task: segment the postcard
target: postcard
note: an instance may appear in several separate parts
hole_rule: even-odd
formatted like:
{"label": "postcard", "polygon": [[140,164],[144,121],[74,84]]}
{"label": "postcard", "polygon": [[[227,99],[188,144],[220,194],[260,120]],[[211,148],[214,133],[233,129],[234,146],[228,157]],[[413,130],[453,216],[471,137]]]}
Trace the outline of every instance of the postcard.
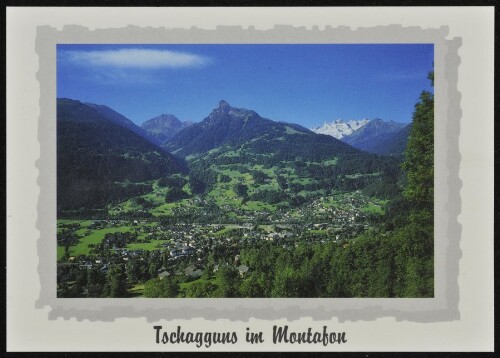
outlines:
{"label": "postcard", "polygon": [[[492,350],[493,323],[492,191],[493,95],[490,75],[493,68],[493,9],[471,8],[479,28],[459,26],[466,18],[466,10],[429,8],[436,18],[402,8],[259,9],[131,9],[44,9],[8,8],[8,95],[7,99],[8,189],[8,349],[15,351],[49,350],[156,351],[359,351]],[[485,54],[476,81],[468,76],[476,47]],[[36,321],[37,341],[23,341],[23,321]],[[196,23],[196,15],[203,11],[215,15]],[[114,11],[120,13],[107,24],[103,20]],[[478,132],[484,140],[471,141]]]}

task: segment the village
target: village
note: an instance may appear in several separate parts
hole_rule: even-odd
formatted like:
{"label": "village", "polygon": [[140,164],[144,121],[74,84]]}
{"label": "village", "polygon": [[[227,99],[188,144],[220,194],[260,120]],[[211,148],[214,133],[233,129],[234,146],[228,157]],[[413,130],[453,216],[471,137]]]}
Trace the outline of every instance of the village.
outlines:
{"label": "village", "polygon": [[306,243],[346,242],[370,227],[370,216],[366,211],[367,205],[374,205],[366,197],[352,193],[334,201],[331,197],[320,197],[302,207],[277,213],[259,213],[268,219],[263,220],[234,223],[172,223],[172,219],[151,221],[146,219],[124,220],[59,220],[58,225],[58,285],[74,281],[71,272],[78,270],[89,271],[93,270],[105,275],[112,264],[125,264],[128,268],[139,264],[142,268],[144,278],[162,278],[172,275],[183,276],[183,279],[192,280],[199,278],[206,271],[216,272],[220,264],[235,266],[243,277],[252,268],[239,263],[239,254],[242,249],[256,246],[264,242],[290,249],[300,244]]}

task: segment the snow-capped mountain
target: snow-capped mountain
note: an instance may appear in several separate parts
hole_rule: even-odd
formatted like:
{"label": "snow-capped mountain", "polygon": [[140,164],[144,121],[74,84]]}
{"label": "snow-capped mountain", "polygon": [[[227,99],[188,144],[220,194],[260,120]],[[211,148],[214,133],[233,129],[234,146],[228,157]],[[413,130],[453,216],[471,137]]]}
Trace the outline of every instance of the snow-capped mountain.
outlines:
{"label": "snow-capped mountain", "polygon": [[323,134],[332,136],[338,139],[341,139],[351,134],[355,131],[367,124],[370,120],[366,118],[361,120],[352,120],[345,122],[341,119],[337,119],[330,123],[326,122],[320,127],[311,128],[312,131],[319,134]]}

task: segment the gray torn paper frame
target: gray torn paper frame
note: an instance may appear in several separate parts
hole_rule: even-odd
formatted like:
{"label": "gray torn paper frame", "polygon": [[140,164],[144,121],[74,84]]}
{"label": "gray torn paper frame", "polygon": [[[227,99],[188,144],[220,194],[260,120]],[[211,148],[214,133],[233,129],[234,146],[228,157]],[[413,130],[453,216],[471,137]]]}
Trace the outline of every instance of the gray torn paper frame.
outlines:
{"label": "gray torn paper frame", "polygon": [[[38,140],[40,144],[40,157],[36,164],[39,174],[37,182],[40,188],[37,224],[40,235],[37,246],[39,259],[38,271],[41,287],[39,297],[35,304],[37,309],[50,308],[49,319],[74,317],[78,320],[111,321],[123,317],[145,317],[148,321],[201,318],[209,320],[224,319],[247,321],[251,318],[270,320],[285,318],[295,320],[310,316],[314,320],[336,318],[340,321],[374,320],[380,317],[394,317],[397,321],[430,322],[460,320],[458,275],[459,271],[461,226],[457,220],[461,207],[459,170],[461,157],[458,143],[461,116],[460,101],[461,96],[457,89],[460,39],[446,40],[449,28],[427,29],[395,25],[353,29],[346,27],[333,28],[328,26],[324,29],[277,25],[271,30],[244,29],[236,26],[219,26],[215,30],[189,29],[144,28],[133,26],[117,29],[90,29],[79,26],[66,26],[60,31],[49,26],[37,27],[36,50],[39,57],[40,109]],[[242,298],[193,299],[187,298],[153,299],[149,298],[56,298],[56,291],[56,148],[56,44],[132,44],[136,43],[153,44],[271,44],[422,43],[434,43],[435,99],[435,140],[434,259],[434,298],[288,298],[284,299]]]}

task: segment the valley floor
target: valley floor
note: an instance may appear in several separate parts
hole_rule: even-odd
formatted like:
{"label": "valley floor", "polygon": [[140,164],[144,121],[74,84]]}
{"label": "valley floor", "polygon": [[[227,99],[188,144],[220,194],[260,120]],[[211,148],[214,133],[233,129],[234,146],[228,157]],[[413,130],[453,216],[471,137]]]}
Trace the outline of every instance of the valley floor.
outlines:
{"label": "valley floor", "polygon": [[[120,296],[134,297],[144,295],[144,282],[155,279],[167,281],[175,278],[178,283],[177,295],[193,295],[192,285],[219,287],[217,273],[220,267],[228,267],[235,272],[240,280],[245,280],[252,274],[258,273],[260,264],[254,265],[243,257],[249,251],[267,246],[289,251],[301,246],[325,245],[331,243],[341,247],[348,246],[351,240],[374,226],[384,212],[386,201],[368,197],[357,191],[317,197],[301,207],[282,210],[267,211],[265,207],[252,211],[228,209],[221,217],[230,218],[230,222],[206,223],[186,222],[186,216],[175,217],[176,210],[166,215],[151,218],[125,219],[59,219],[57,225],[58,295],[64,297],[89,297],[101,295],[112,274],[111,267],[122,267],[122,271],[116,274],[123,288]],[[185,199],[184,206],[197,205],[198,220],[204,221],[204,204],[197,199]],[[97,282],[89,282],[92,275]],[[227,216],[229,211],[235,216]],[[210,208],[205,208],[207,215]]]}

